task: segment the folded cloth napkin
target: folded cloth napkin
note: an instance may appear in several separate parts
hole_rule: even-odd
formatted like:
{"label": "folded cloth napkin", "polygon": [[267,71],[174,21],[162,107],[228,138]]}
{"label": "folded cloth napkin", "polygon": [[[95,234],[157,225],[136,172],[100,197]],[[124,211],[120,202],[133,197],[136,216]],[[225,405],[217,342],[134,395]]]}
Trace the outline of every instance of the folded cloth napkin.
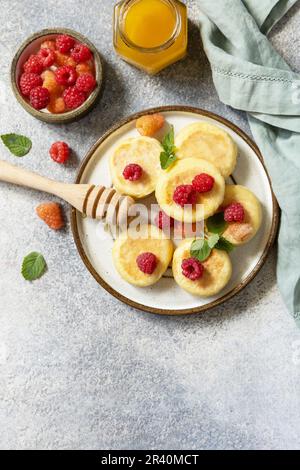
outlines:
{"label": "folded cloth napkin", "polygon": [[200,25],[203,45],[211,65],[214,83],[221,101],[235,108],[247,111],[250,128],[263,156],[272,181],[274,191],[282,211],[278,245],[278,253],[277,276],[280,290],[288,308],[300,327],[300,76],[292,71],[284,60],[275,50],[265,35],[297,0],[198,0],[201,11]]}

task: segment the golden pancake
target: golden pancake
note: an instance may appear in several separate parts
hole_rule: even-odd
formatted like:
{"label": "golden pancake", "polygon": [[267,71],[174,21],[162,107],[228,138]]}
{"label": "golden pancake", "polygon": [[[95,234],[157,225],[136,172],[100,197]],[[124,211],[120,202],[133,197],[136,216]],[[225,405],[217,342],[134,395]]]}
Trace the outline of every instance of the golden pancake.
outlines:
{"label": "golden pancake", "polygon": [[[138,137],[136,138],[130,138],[122,142],[115,150],[110,159],[110,171],[114,187],[122,194],[128,195],[137,198],[141,198],[150,194],[154,191],[158,177],[161,172],[160,161],[160,154],[162,150],[161,144],[156,139],[148,137]],[[141,166],[143,170],[142,176],[139,180],[135,181],[126,180],[123,175],[123,171],[126,166],[132,163],[137,164]]]}
{"label": "golden pancake", "polygon": [[191,257],[190,250],[193,239],[185,239],[180,244],[174,253],[172,266],[174,278],[178,285],[187,292],[200,297],[209,297],[217,294],[224,288],[231,278],[232,272],[232,266],[231,261],[227,253],[224,251],[213,249],[210,256],[202,263],[204,270],[203,276],[200,279],[192,281],[182,274],[182,261]]}
{"label": "golden pancake", "polygon": [[179,159],[192,158],[199,158],[207,160],[212,163],[218,168],[222,175],[226,178],[232,173],[236,165],[238,150],[236,144],[228,133],[219,127],[206,122],[197,122],[189,125],[183,128],[177,135],[175,141],[175,145],[177,149],[177,156]]}
{"label": "golden pancake", "polygon": [[[155,284],[162,276],[167,269],[172,258],[174,247],[172,241],[159,229],[155,226],[151,225],[142,225],[138,235],[132,228],[125,232],[114,242],[113,251],[113,261],[116,268],[122,278],[131,284],[141,287],[149,286]],[[136,260],[139,255],[146,252],[153,253],[156,257],[158,262],[153,274],[146,274],[141,271],[137,265]]]}
{"label": "golden pancake", "polygon": [[224,208],[234,202],[240,203],[244,207],[245,215],[244,221],[240,223],[238,222],[229,222],[227,228],[223,234],[223,237],[233,244],[238,245],[244,244],[251,240],[255,236],[261,225],[262,219],[262,211],[261,204],[253,193],[245,187],[240,185],[226,185],[224,201],[222,205]]}

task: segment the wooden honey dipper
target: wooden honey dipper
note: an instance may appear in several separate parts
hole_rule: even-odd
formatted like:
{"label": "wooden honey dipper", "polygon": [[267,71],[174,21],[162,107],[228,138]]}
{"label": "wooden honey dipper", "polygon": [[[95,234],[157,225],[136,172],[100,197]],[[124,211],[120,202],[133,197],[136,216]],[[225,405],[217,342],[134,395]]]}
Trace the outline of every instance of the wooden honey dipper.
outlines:
{"label": "wooden honey dipper", "polygon": [[131,197],[122,195],[112,188],[107,188],[100,185],[98,186],[90,184],[71,184],[59,182],[50,179],[3,161],[0,161],[0,181],[2,181],[46,192],[54,195],[66,201],[84,215],[91,218],[101,220],[105,219],[105,222],[110,225],[121,226],[127,223],[129,208],[135,203]]}

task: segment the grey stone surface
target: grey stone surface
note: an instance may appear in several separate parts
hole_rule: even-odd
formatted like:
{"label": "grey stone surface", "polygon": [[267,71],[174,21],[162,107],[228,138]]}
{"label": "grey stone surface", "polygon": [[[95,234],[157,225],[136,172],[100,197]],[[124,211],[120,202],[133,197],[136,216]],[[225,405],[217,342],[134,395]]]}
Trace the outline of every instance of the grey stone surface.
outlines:
{"label": "grey stone surface", "polygon": [[[120,303],[99,287],[84,267],[76,251],[69,226],[61,233],[52,232],[35,216],[34,207],[45,199],[45,195],[0,183],[0,448],[5,449],[143,448],[180,449],[294,449],[299,447],[300,427],[299,419],[300,405],[299,389],[300,345],[299,331],[283,305],[275,280],[275,248],[262,270],[250,286],[229,302],[204,315],[178,318],[155,316],[139,312]],[[113,52],[111,36],[113,2],[109,0],[89,0],[73,1],[1,0],[0,19],[0,133],[21,132],[33,139],[33,152],[16,163],[64,181],[73,181],[79,161],[94,141],[118,119],[141,109],[163,104],[189,104],[209,109],[226,117],[248,131],[244,115],[221,104],[215,93],[208,63],[201,49],[197,24],[198,0],[188,0],[190,23],[189,57],[154,77],[149,77],[124,63]],[[97,108],[79,123],[59,127],[46,125],[35,120],[20,107],[12,95],[9,83],[9,64],[16,48],[31,33],[48,26],[69,26],[87,35],[101,51],[105,63],[106,83],[102,99]],[[300,8],[296,6],[272,33],[272,41],[295,70],[300,70],[299,47]],[[48,263],[48,273],[36,283],[26,283],[20,275],[21,258],[32,250],[42,251]],[[53,164],[47,154],[50,143],[59,139],[70,141],[77,154],[66,167]],[[2,146],[1,159],[16,161]]]}

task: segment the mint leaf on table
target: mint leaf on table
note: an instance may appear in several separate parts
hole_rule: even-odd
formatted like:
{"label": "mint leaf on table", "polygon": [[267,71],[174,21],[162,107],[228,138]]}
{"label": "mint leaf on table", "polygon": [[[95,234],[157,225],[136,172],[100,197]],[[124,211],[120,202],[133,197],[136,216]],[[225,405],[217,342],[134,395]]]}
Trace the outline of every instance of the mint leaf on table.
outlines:
{"label": "mint leaf on table", "polygon": [[165,170],[166,169],[172,164],[176,161],[177,157],[176,156],[176,148],[174,142],[174,128],[172,125],[169,133],[166,134],[162,142],[163,152],[161,152],[160,157],[161,168]]}
{"label": "mint leaf on table", "polygon": [[220,237],[216,245],[215,246],[216,249],[220,250],[225,251],[228,253],[234,250],[234,248],[235,248],[233,244],[223,237]]}
{"label": "mint leaf on table", "polygon": [[219,212],[214,215],[208,218],[206,222],[206,224],[208,232],[220,235],[224,232],[227,227],[227,223],[224,219],[224,212]]}
{"label": "mint leaf on table", "polygon": [[18,157],[22,157],[26,155],[30,150],[32,146],[32,143],[30,139],[25,136],[11,133],[13,134],[4,134],[0,136],[2,141],[7,148],[9,149],[12,154]]}
{"label": "mint leaf on table", "polygon": [[206,260],[211,253],[211,249],[206,239],[202,238],[203,239],[198,239],[193,241],[191,246],[190,253],[193,258],[195,258],[201,262]]}
{"label": "mint leaf on table", "polygon": [[27,255],[24,259],[22,264],[22,268],[21,272],[23,276],[26,280],[31,281],[35,280],[39,278],[43,275],[45,271],[47,266],[44,257],[40,253],[36,252],[31,252],[31,253]]}

